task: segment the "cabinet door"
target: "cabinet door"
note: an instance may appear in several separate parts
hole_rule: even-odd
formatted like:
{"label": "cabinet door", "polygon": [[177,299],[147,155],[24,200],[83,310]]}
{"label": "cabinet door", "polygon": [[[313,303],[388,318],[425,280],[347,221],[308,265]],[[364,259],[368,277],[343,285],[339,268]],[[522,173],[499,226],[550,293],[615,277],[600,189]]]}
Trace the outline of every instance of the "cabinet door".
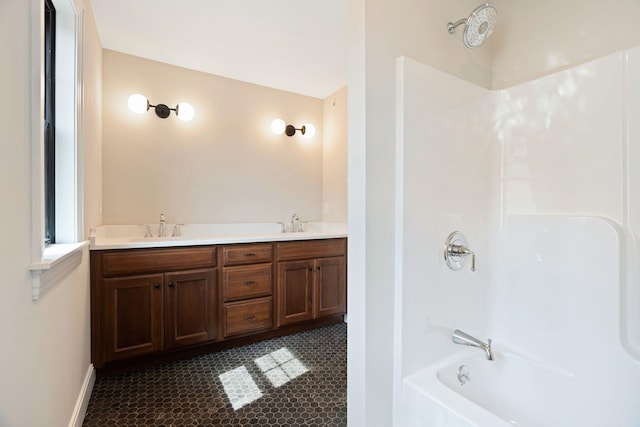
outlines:
{"label": "cabinet door", "polygon": [[313,293],[312,283],[313,285],[314,264],[312,260],[305,261],[292,261],[279,263],[277,285],[278,283],[278,317],[279,325],[285,325],[312,319],[313,313],[313,307],[312,303]]}
{"label": "cabinet door", "polygon": [[163,314],[163,274],[157,274],[107,279],[103,280],[103,297],[105,302],[103,315],[104,335],[104,361],[111,361],[149,354],[162,350],[163,326],[162,320]]}
{"label": "cabinet door", "polygon": [[217,337],[216,306],[216,299],[217,290],[215,269],[200,270],[171,273],[165,275],[166,290],[165,319],[165,345],[167,349],[213,340]]}
{"label": "cabinet door", "polygon": [[316,275],[314,297],[315,302],[314,313],[314,318],[338,314],[344,314],[346,307],[346,270],[345,257],[341,256],[337,257],[319,259],[315,261]]}

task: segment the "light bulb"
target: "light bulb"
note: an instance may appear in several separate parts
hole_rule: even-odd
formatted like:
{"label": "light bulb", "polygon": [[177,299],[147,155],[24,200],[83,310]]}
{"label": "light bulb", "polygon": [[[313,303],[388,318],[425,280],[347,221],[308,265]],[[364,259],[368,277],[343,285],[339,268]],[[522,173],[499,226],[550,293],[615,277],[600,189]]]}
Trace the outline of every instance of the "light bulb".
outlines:
{"label": "light bulb", "polygon": [[303,126],[305,129],[304,137],[309,138],[313,137],[314,136],[316,131],[314,126],[311,124],[304,124]]}
{"label": "light bulb", "polygon": [[193,119],[195,115],[195,111],[193,107],[188,103],[183,102],[178,104],[177,108],[177,112],[178,118],[184,121],[189,121]]}
{"label": "light bulb", "polygon": [[130,109],[134,112],[138,114],[143,114],[148,111],[149,106],[147,98],[143,95],[139,94],[131,94],[128,99],[128,105]]}
{"label": "light bulb", "polygon": [[271,129],[274,134],[279,135],[283,134],[285,130],[286,126],[285,122],[281,119],[276,119],[272,121],[271,125]]}

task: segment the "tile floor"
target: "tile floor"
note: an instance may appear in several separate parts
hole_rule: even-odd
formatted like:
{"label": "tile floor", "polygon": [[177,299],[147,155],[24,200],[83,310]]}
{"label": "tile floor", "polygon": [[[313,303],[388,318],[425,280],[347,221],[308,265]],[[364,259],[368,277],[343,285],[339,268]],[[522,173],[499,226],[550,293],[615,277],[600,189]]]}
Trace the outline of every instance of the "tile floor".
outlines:
{"label": "tile floor", "polygon": [[188,426],[346,426],[346,324],[338,324],[233,349],[98,380],[94,386],[83,427],[136,426],[174,427]]}

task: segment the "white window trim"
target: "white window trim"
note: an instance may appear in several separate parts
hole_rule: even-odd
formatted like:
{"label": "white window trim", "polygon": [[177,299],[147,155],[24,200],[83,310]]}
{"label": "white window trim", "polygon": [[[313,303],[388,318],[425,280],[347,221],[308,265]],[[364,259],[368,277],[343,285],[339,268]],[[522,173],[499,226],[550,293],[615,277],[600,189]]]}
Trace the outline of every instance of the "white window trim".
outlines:
{"label": "white window trim", "polygon": [[45,230],[44,221],[44,145],[43,128],[44,106],[44,71],[43,67],[44,49],[44,6],[42,0],[30,0],[31,10],[31,89],[30,98],[32,118],[31,131],[32,156],[31,163],[32,222],[31,233],[31,256],[32,262],[30,266],[32,294],[33,301],[37,301],[43,294],[67,276],[81,263],[85,247],[89,246],[87,241],[83,241],[83,189],[82,178],[84,157],[83,152],[82,126],[83,120],[83,65],[84,9],[81,0],[64,0],[56,2],[56,6],[68,1],[70,6],[62,13],[72,14],[75,22],[75,41],[74,52],[66,52],[73,57],[75,62],[74,73],[75,88],[73,110],[67,118],[72,121],[71,127],[74,131],[74,150],[67,150],[67,164],[72,164],[69,178],[73,184],[73,192],[67,213],[73,220],[64,237],[64,242],[44,247]]}
{"label": "white window trim", "polygon": [[80,243],[66,244],[61,244],[51,245],[44,250],[43,257],[37,262],[32,262],[30,267],[32,279],[32,297],[33,301],[37,301],[41,296],[75,269],[81,263],[83,256],[84,248],[89,246],[89,241],[78,242]]}

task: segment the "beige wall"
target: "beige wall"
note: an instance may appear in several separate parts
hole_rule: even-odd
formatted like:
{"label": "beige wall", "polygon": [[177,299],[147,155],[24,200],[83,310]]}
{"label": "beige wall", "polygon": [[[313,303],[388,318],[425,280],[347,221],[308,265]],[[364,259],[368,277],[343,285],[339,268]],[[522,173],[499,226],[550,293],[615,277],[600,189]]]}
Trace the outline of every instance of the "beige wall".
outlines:
{"label": "beige wall", "polygon": [[323,151],[322,157],[323,161],[323,182],[322,189],[323,211],[322,220],[328,222],[347,222],[347,161],[348,147],[347,140],[348,136],[347,115],[347,87],[344,87],[328,97],[324,100],[323,111],[324,130]]}
{"label": "beige wall", "polygon": [[[303,96],[185,69],[112,51],[105,50],[103,54],[103,220],[105,224],[156,223],[161,212],[165,214],[168,222],[199,223],[234,222],[267,222],[282,221],[296,212],[302,220],[321,220],[322,186],[322,100]],[[183,101],[191,103],[195,109],[195,119],[184,123],[173,115],[166,119],[157,118],[153,110],[140,116],[127,108],[127,97],[133,93],[143,93],[152,104],[163,103],[171,106]],[[297,126],[307,123],[314,124],[318,133],[312,138],[304,138],[298,133],[292,137],[273,134],[270,129],[271,120],[278,117]]]}
{"label": "beige wall", "polygon": [[[30,2],[22,0],[5,0],[0,3],[0,52],[3,57],[11,59],[11,66],[0,67],[0,90],[5,100],[0,107],[0,192],[3,202],[0,211],[0,223],[5,224],[3,231],[3,244],[0,248],[0,269],[3,274],[2,296],[0,300],[0,336],[3,340],[0,355],[0,426],[11,427],[68,426],[90,365],[89,306],[89,281],[88,250],[84,252],[82,264],[35,303],[31,301],[31,285],[29,268],[31,261],[31,177],[29,79],[30,32]],[[86,15],[87,43],[85,50],[86,67],[100,69],[94,60],[99,54],[96,50],[99,46],[90,12]],[[88,135],[95,135],[101,119],[95,109],[87,112],[85,130]],[[85,100],[98,96],[93,83],[85,87]],[[93,152],[99,142],[91,136],[86,141],[86,152]],[[86,191],[100,185],[90,184]]]}
{"label": "beige wall", "polygon": [[84,227],[85,233],[84,238],[88,240],[90,228],[103,224],[102,217],[102,48],[92,13],[88,8],[85,17],[84,81],[84,116],[83,137],[85,142],[84,147],[84,169],[83,173],[84,207]]}
{"label": "beige wall", "polygon": [[549,0],[529,1],[493,0],[499,12],[499,23],[492,39],[492,88],[500,89],[537,78],[547,74],[628,48],[640,45],[640,32],[637,28],[640,21],[640,0],[616,0],[612,2],[605,2],[594,0]]}

